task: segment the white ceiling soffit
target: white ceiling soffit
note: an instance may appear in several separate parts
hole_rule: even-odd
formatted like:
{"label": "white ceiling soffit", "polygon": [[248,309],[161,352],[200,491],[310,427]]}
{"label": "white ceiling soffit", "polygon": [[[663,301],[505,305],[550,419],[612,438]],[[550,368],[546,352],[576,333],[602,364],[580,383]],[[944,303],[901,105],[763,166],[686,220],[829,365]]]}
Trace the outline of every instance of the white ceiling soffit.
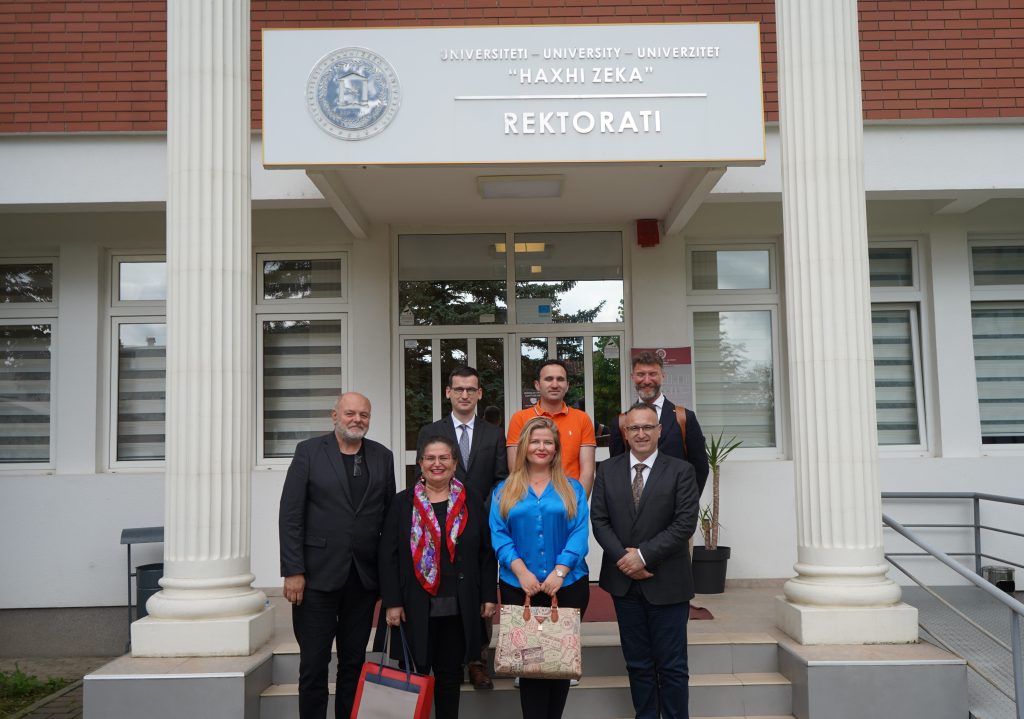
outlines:
{"label": "white ceiling soffit", "polygon": [[[658,218],[678,233],[710,192],[725,169],[673,164],[624,165],[620,164],[593,164],[566,166],[516,167],[512,173],[508,167],[455,166],[407,167],[351,167],[307,173],[348,228],[359,237],[373,224],[472,225],[567,223],[584,224],[630,222],[639,218]],[[479,177],[507,176],[523,175],[561,177],[560,197],[526,197],[484,199],[478,189]]]}

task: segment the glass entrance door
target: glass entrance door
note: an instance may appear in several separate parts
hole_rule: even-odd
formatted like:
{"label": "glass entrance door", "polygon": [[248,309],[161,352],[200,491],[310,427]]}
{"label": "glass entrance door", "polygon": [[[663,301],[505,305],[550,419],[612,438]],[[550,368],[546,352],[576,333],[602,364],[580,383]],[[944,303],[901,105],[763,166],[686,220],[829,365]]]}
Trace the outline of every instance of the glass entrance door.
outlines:
{"label": "glass entrance door", "polygon": [[480,416],[495,414],[503,427],[512,413],[532,405],[537,397],[533,382],[540,361],[550,357],[564,360],[570,369],[568,404],[587,413],[594,420],[598,461],[607,458],[610,425],[621,410],[623,400],[621,354],[622,332],[591,333],[576,331],[558,333],[532,332],[515,334],[445,335],[430,336],[422,333],[401,335],[403,400],[402,407],[403,450],[407,486],[414,477],[416,444],[420,428],[451,412],[444,393],[449,373],[458,365],[467,364],[480,371],[483,393],[478,410]]}
{"label": "glass entrance door", "polygon": [[508,381],[505,370],[508,365],[506,354],[508,344],[506,335],[457,335],[429,336],[401,335],[402,358],[402,384],[404,395],[402,414],[404,464],[406,468],[406,487],[415,479],[415,465],[416,443],[420,428],[451,412],[445,397],[445,389],[449,373],[458,365],[469,365],[479,370],[483,392],[478,411],[482,420],[487,409],[504,423],[507,414],[506,399]]}
{"label": "glass entrance door", "polygon": [[519,349],[518,377],[515,384],[518,389],[514,411],[531,406],[538,397],[533,384],[541,360],[553,358],[565,361],[569,370],[569,391],[566,396],[566,403],[587,413],[594,422],[598,447],[597,460],[606,459],[610,432],[610,423],[614,422],[623,404],[621,352],[623,337],[621,332],[604,332],[597,334],[582,332],[558,333],[529,332],[516,335],[516,344]]}

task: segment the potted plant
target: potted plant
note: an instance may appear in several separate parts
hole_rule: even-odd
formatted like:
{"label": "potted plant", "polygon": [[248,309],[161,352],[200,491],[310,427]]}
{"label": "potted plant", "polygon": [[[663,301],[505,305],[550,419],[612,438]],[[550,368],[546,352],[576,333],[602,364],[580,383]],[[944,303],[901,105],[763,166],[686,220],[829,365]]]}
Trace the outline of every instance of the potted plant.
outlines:
{"label": "potted plant", "polygon": [[710,469],[712,474],[712,499],[710,504],[702,508],[699,517],[699,523],[704,539],[704,546],[695,545],[693,549],[692,564],[695,592],[702,594],[711,594],[724,592],[727,563],[731,553],[730,547],[718,545],[720,493],[720,480],[721,466],[732,452],[743,443],[734,436],[724,441],[724,429],[717,437],[711,436],[705,447]]}

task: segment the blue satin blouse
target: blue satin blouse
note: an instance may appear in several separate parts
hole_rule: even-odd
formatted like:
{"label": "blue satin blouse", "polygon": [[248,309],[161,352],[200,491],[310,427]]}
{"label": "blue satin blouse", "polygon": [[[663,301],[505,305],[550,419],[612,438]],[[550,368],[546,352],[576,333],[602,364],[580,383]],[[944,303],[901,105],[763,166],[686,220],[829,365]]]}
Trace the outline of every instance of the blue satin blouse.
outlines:
{"label": "blue satin blouse", "polygon": [[577,512],[570,520],[561,497],[550,482],[539,498],[531,489],[511,510],[507,518],[502,518],[499,509],[501,494],[506,482],[501,482],[493,490],[489,521],[492,542],[499,564],[499,579],[518,588],[521,584],[509,567],[514,560],[521,559],[541,583],[559,563],[570,569],[562,583],[565,587],[590,574],[585,559],[589,546],[589,510],[586,494],[581,484],[570,477],[569,482],[576,496]]}

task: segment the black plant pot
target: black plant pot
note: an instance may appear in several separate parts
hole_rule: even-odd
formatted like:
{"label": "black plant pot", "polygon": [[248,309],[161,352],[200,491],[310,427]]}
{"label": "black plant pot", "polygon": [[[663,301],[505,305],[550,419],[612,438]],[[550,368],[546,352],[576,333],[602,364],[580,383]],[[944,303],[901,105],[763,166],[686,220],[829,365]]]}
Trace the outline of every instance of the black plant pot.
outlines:
{"label": "black plant pot", "polygon": [[727,562],[731,553],[731,547],[719,545],[715,550],[709,550],[700,544],[693,547],[692,570],[694,585],[694,591],[699,594],[716,594],[724,592],[727,569]]}

